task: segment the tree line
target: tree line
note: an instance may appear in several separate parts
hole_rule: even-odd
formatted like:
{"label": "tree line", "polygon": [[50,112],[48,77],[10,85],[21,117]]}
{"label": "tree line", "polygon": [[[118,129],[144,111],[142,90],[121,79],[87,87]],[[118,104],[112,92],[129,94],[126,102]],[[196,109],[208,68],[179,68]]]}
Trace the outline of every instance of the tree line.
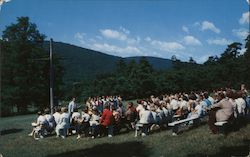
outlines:
{"label": "tree line", "polygon": [[[142,57],[138,63],[133,60],[127,63],[122,58],[117,64],[116,71],[108,74],[96,76],[96,79],[89,81],[85,80],[79,83],[72,88],[72,93],[82,98],[86,98],[87,96],[120,95],[127,99],[145,98],[151,95],[158,95],[167,93],[186,92],[205,90],[210,91],[217,89],[228,87],[238,89],[243,82],[248,87],[250,87],[250,38],[249,34],[245,40],[245,46],[237,42],[230,43],[225,51],[219,56],[210,56],[206,62],[202,64],[197,64],[191,56],[189,62],[183,62],[179,60],[174,56],[171,59],[174,66],[169,70],[158,71],[152,68],[152,67],[146,59]],[[244,46],[246,50],[242,55],[240,51]]]}

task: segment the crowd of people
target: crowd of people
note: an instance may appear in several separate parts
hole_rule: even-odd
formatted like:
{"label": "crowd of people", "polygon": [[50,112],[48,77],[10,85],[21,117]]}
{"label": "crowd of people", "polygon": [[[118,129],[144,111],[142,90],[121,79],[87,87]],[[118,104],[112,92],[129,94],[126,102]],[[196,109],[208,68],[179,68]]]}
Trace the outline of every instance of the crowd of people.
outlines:
{"label": "crowd of people", "polygon": [[113,96],[91,97],[87,100],[81,112],[79,112],[79,108],[76,103],[76,99],[74,97],[67,107],[56,107],[54,115],[51,115],[49,109],[45,109],[44,112],[39,111],[37,121],[32,123],[33,129],[29,136],[33,136],[37,139],[45,137],[48,134],[52,134],[54,130],[57,137],[65,138],[73,134],[77,134],[77,140],[84,136],[93,138],[106,136],[111,137],[119,133],[122,128],[123,128],[127,131],[135,130],[138,125],[141,129],[141,136],[146,136],[156,126],[161,129],[164,129],[168,127],[168,123],[174,121],[176,116],[180,119],[190,118],[194,116],[197,117],[209,116],[208,124],[212,134],[218,133],[218,128],[213,124],[218,121],[226,121],[232,119],[242,119],[249,116],[250,104],[250,97],[244,85],[242,85],[240,90],[238,91],[228,88],[215,91],[209,93],[205,91],[199,92],[168,94],[163,95],[156,97],[152,95],[149,99],[137,100],[137,103],[129,102],[124,106],[121,96]]}

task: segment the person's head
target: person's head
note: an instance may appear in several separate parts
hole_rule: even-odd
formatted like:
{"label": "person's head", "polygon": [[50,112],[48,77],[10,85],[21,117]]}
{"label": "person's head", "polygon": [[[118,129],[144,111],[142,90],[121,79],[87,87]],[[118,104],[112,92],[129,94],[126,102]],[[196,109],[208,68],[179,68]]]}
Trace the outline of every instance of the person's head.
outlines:
{"label": "person's head", "polygon": [[55,112],[60,112],[61,110],[62,109],[58,106],[56,107],[55,108]]}
{"label": "person's head", "polygon": [[243,92],[242,91],[238,91],[237,94],[237,98],[243,98]]}
{"label": "person's head", "polygon": [[129,102],[128,104],[128,108],[134,107],[133,106],[133,102]]}
{"label": "person's head", "polygon": [[122,107],[123,105],[123,103],[119,101],[119,107]]}
{"label": "person's head", "polygon": [[245,89],[245,84],[241,84],[241,90],[245,90],[246,88]]}
{"label": "person's head", "polygon": [[75,101],[77,99],[74,97],[72,97],[72,101]]}
{"label": "person's head", "polygon": [[183,94],[182,98],[184,101],[188,101],[188,97],[184,95]]}
{"label": "person's head", "polygon": [[88,113],[88,107],[84,107],[86,108],[83,108],[83,112],[86,113]]}
{"label": "person's head", "polygon": [[108,104],[107,103],[104,107],[104,109],[109,109],[110,105]]}
{"label": "person's head", "polygon": [[65,107],[62,107],[61,110],[62,113],[64,113],[68,111],[69,110]]}
{"label": "person's head", "polygon": [[50,109],[48,108],[47,107],[44,111],[45,114],[49,114],[50,113]]}
{"label": "person's head", "polygon": [[142,104],[142,100],[137,100],[137,104]]}
{"label": "person's head", "polygon": [[116,111],[115,106],[113,106],[111,107],[112,111],[115,111],[115,109]]}
{"label": "person's head", "polygon": [[[92,112],[94,115],[97,115],[98,113],[97,107],[96,109],[93,109]],[[86,111],[86,113],[87,113],[87,112]]]}
{"label": "person's head", "polygon": [[42,111],[38,111],[37,114],[39,116],[43,114]]}
{"label": "person's head", "polygon": [[193,93],[192,92],[189,96],[189,99],[194,100],[198,99],[197,98],[195,94]]}
{"label": "person's head", "polygon": [[209,96],[208,92],[204,92],[204,94],[203,94],[205,99],[208,99],[209,97]]}
{"label": "person's head", "polygon": [[221,100],[225,98],[225,94],[223,92],[219,92],[218,95],[218,100]]}
{"label": "person's head", "polygon": [[234,98],[234,92],[231,90],[227,90],[226,92],[226,96],[229,98]]}

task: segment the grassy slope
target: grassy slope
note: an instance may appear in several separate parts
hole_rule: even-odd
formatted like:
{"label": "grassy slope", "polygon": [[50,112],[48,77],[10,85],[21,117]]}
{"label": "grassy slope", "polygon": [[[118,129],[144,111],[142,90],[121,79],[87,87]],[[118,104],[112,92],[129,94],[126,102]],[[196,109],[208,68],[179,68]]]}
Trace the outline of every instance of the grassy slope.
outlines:
{"label": "grassy slope", "polygon": [[79,140],[76,140],[76,136],[72,136],[64,140],[62,139],[58,139],[54,136],[37,141],[27,135],[31,130],[30,122],[36,119],[36,115],[26,115],[24,116],[20,116],[4,118],[0,119],[0,129],[3,133],[0,137],[0,153],[7,157],[12,157],[21,156],[27,157],[31,156],[42,157],[48,156],[52,157],[67,156],[104,156],[123,156],[157,156],[155,157],[166,156],[227,156],[243,154],[248,154],[248,149],[250,142],[250,124],[240,129],[239,131],[230,133],[226,136],[209,134],[207,125],[204,125],[185,132],[176,137],[171,136],[171,130],[163,131],[156,133],[144,138],[134,138],[132,132],[119,135],[111,139],[106,137],[97,139],[83,138]]}

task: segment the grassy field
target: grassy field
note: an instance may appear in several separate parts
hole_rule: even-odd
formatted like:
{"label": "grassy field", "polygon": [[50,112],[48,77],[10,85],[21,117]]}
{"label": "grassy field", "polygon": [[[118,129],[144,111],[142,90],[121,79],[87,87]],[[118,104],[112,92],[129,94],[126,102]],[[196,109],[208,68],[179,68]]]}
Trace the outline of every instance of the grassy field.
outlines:
{"label": "grassy field", "polygon": [[108,137],[94,139],[88,138],[83,138],[79,140],[76,140],[76,136],[72,136],[65,139],[57,138],[55,136],[47,137],[37,141],[32,138],[27,136],[31,129],[30,123],[36,119],[36,115],[26,115],[22,116],[10,117],[0,119],[0,128],[1,132],[0,139],[0,153],[5,157],[66,157],[73,156],[77,157],[106,156],[112,157],[123,156],[137,157],[141,156],[146,157],[178,157],[191,156],[189,157],[198,156],[196,157],[205,156],[245,156],[249,154],[250,138],[250,123],[237,131],[229,133],[225,136],[221,135],[214,135],[210,134],[207,125],[202,125],[196,128],[190,129],[177,136],[171,136],[171,130],[167,130],[154,133],[146,137],[141,137],[135,138],[133,133],[123,133],[112,138],[106,138]]}

